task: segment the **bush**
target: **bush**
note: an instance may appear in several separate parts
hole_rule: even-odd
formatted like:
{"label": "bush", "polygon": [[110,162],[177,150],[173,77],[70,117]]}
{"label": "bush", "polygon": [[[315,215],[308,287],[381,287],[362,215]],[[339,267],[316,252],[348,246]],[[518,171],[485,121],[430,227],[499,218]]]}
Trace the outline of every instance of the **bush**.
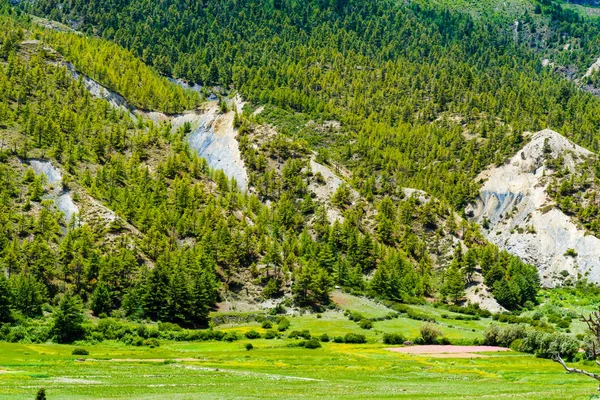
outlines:
{"label": "bush", "polygon": [[288,338],[293,339],[302,338],[306,340],[307,340],[311,339],[311,335],[309,331],[308,330],[305,330],[301,331],[292,331],[288,336]]}
{"label": "bush", "polygon": [[426,323],[421,326],[420,331],[421,337],[425,344],[434,344],[438,337],[442,336],[442,332],[432,323]]}
{"label": "bush", "polygon": [[393,333],[385,333],[383,337],[383,342],[384,344],[397,345],[402,344],[407,340],[401,334]]}
{"label": "bush", "polygon": [[372,329],[373,325],[372,321],[368,319],[361,319],[358,323],[358,324],[360,328],[368,330],[368,329]]}
{"label": "bush", "polygon": [[272,330],[268,330],[265,334],[265,339],[273,339],[278,338],[278,334],[274,331]]}
{"label": "bush", "polygon": [[484,333],[484,345],[495,346],[509,347],[514,340],[526,338],[525,337],[527,333],[527,329],[525,325],[511,325],[503,328],[494,325],[487,328]]}
{"label": "bush", "polygon": [[285,331],[289,328],[290,324],[290,322],[287,318],[283,317],[279,318],[277,323],[278,323],[277,329],[281,332]]}
{"label": "bush", "polygon": [[231,342],[235,341],[239,339],[237,333],[233,332],[228,332],[223,338],[224,341]]}
{"label": "bush", "polygon": [[261,327],[264,329],[271,329],[273,325],[272,324],[270,321],[266,320],[264,322],[263,320]]}
{"label": "bush", "polygon": [[435,319],[428,315],[424,313],[414,309],[404,304],[390,303],[383,303],[395,311],[399,313],[406,314],[408,318],[416,320],[424,321],[429,322],[435,322]]}
{"label": "bush", "polygon": [[336,336],[335,338],[334,336],[333,342],[336,343],[345,343],[344,337],[340,336]]}
{"label": "bush", "polygon": [[83,348],[76,348],[72,350],[72,355],[89,355],[89,351]]}
{"label": "bush", "polygon": [[250,343],[246,343],[245,346],[244,346],[247,351],[249,351],[253,349],[253,345]]}
{"label": "bush", "polygon": [[345,335],[344,340],[345,343],[354,344],[363,344],[367,342],[365,336],[360,334],[357,334],[349,333]]}
{"label": "bush", "polygon": [[183,329],[178,325],[173,323],[167,322],[159,322],[158,325],[158,330],[161,332],[180,331]]}
{"label": "bush", "polygon": [[364,318],[361,314],[353,311],[347,311],[347,315],[350,320],[353,321],[357,322],[363,320]]}
{"label": "bush", "polygon": [[147,346],[151,348],[159,347],[160,346],[160,342],[156,339],[154,338],[150,338],[152,339],[146,339],[143,343],[144,346]]}
{"label": "bush", "polygon": [[43,388],[39,389],[36,396],[36,400],[45,400],[47,399],[45,390],[46,389]]}
{"label": "bush", "polygon": [[570,327],[571,321],[567,319],[561,319],[557,324],[558,327],[564,329],[566,329]]}
{"label": "bush", "polygon": [[304,342],[304,347],[308,349],[312,349],[321,348],[322,346],[320,342],[316,339],[311,339]]}
{"label": "bush", "polygon": [[329,342],[330,340],[329,336],[325,333],[322,336],[321,334],[320,341],[323,342]]}
{"label": "bush", "polygon": [[260,333],[257,332],[253,330],[250,330],[244,334],[247,339],[257,339],[261,337]]}
{"label": "bush", "polygon": [[523,340],[521,339],[515,339],[510,345],[510,349],[517,352],[520,352],[522,347]]}
{"label": "bush", "polygon": [[536,330],[531,328],[527,328],[523,325],[515,325],[502,328],[497,326],[492,326],[487,329],[484,334],[484,344],[487,345],[509,347],[514,350],[533,354],[541,358],[551,358],[558,353],[565,359],[571,361],[576,355],[579,348],[579,343],[576,339],[564,334],[553,333]]}

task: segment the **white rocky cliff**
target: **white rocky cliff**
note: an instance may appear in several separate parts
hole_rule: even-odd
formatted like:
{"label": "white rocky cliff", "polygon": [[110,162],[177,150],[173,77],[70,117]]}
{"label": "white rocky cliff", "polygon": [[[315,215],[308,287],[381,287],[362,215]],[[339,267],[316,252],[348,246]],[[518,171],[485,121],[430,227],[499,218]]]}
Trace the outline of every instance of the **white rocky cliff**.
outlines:
{"label": "white rocky cliff", "polygon": [[70,191],[63,188],[62,181],[62,174],[59,169],[54,166],[50,161],[32,159],[34,160],[29,160],[29,164],[36,174],[37,175],[45,175],[47,182],[51,187],[51,189],[46,197],[54,201],[58,210],[63,213],[66,224],[70,223],[75,216],[79,213],[79,208],[74,202]]}
{"label": "white rocky cliff", "polygon": [[[563,156],[565,166],[573,172],[579,163],[588,157],[595,157],[590,151],[574,144],[556,132],[549,130],[544,130],[533,135],[529,143],[505,164],[499,167],[491,167],[480,174],[479,178],[486,181],[480,191],[480,197],[476,203],[467,208],[467,214],[482,226],[487,218],[488,229],[483,229],[484,234],[489,241],[517,256],[523,260],[538,267],[542,281],[545,286],[554,286],[569,276],[574,278],[583,277],[596,283],[600,283],[600,240],[577,226],[571,218],[555,207],[553,200],[545,193],[553,171],[546,168],[545,161],[547,157]],[[577,256],[565,255],[568,249],[573,249]]]}

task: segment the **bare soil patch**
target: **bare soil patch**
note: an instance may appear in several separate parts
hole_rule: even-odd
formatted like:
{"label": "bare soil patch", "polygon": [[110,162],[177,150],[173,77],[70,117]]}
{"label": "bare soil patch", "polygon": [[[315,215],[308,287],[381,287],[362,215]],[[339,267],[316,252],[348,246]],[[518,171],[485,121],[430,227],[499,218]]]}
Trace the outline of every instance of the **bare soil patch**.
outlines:
{"label": "bare soil patch", "polygon": [[509,348],[489,346],[463,346],[441,345],[425,345],[423,346],[417,346],[394,348],[388,348],[387,350],[400,353],[426,356],[440,358],[474,358],[489,357],[486,355],[477,353],[490,352],[501,352],[510,351]]}

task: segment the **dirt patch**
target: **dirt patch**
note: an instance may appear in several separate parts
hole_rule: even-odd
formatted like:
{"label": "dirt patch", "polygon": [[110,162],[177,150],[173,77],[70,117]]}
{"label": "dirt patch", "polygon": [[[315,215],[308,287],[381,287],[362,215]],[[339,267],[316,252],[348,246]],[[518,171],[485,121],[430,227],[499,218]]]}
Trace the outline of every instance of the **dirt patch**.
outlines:
{"label": "dirt patch", "polygon": [[501,352],[510,351],[509,348],[489,346],[455,346],[433,345],[426,345],[422,346],[418,346],[395,348],[390,348],[386,349],[394,352],[440,358],[476,358],[489,357],[488,355],[478,354],[484,352]]}

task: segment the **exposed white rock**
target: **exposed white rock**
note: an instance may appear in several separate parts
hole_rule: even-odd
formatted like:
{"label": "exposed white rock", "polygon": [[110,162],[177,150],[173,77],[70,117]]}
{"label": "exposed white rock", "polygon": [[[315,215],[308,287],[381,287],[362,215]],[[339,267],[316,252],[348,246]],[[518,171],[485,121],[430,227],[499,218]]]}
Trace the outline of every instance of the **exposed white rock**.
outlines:
{"label": "exposed white rock", "polygon": [[45,175],[48,184],[52,186],[52,189],[47,197],[54,201],[58,210],[63,213],[66,222],[69,223],[75,215],[79,214],[79,208],[74,202],[70,190],[64,190],[62,186],[62,174],[58,168],[53,165],[49,160],[41,160],[31,159],[28,163],[37,175]]}
{"label": "exposed white rock", "polygon": [[[320,173],[323,177],[325,182],[322,185],[314,182],[310,184],[309,189],[315,193],[317,200],[321,203],[327,203],[335,193],[340,186],[345,182],[328,167],[315,161],[312,157],[310,161],[310,166],[313,173],[314,174]],[[332,223],[336,221],[343,222],[343,217],[340,211],[335,207],[327,207],[327,212],[328,220]],[[357,199],[360,195],[352,188],[350,188],[353,200]]]}
{"label": "exposed white rock", "polygon": [[[223,114],[219,113],[217,101],[210,101],[206,110],[188,111],[181,114],[169,115],[159,112],[149,112],[138,109],[130,105],[123,96],[108,89],[89,77],[79,73],[72,64],[66,63],[67,68],[75,79],[81,79],[85,87],[94,97],[106,100],[113,108],[125,111],[134,119],[140,116],[158,123],[170,121],[172,129],[176,129],[189,122],[194,130],[188,138],[189,145],[202,157],[206,159],[211,168],[220,169],[230,178],[235,178],[241,191],[247,191],[247,174],[236,137],[238,131],[233,127],[234,112],[232,111]],[[241,113],[245,103],[241,96],[237,95],[227,100],[228,106]],[[181,80],[170,80],[192,90],[201,91],[202,87],[196,86],[191,87]]]}
{"label": "exposed white rock", "polygon": [[101,98],[107,101],[113,108],[120,109],[131,114],[131,108],[124,97],[119,94],[114,92],[103,86],[94,80],[87,76],[79,73],[71,63],[66,63],[65,65],[70,72],[74,79],[78,80],[81,79],[84,86],[94,97]]}
{"label": "exposed white rock", "polygon": [[[480,174],[479,178],[485,180],[478,201],[467,208],[467,212],[478,223],[483,224],[485,217],[489,222],[489,229],[484,229],[484,234],[489,241],[530,263],[537,266],[544,285],[554,287],[560,280],[560,273],[566,271],[576,279],[579,274],[594,282],[600,282],[600,240],[578,228],[570,218],[554,206],[546,191],[552,171],[543,166],[547,156],[563,156],[565,166],[574,172],[578,163],[588,157],[593,157],[593,153],[572,143],[560,134],[550,130],[544,130],[533,135],[530,142],[505,165],[498,167],[491,167]],[[578,257],[564,256],[568,249],[574,249]],[[544,154],[544,147],[551,152]]]}
{"label": "exposed white rock", "polygon": [[[230,178],[235,178],[239,188],[243,191],[247,191],[247,172],[239,149],[239,145],[236,138],[237,134],[237,129],[233,126],[234,114],[233,110],[223,114],[219,113],[217,102],[210,102],[207,110],[199,116],[198,123],[198,128],[193,131],[188,138],[189,146],[197,151],[200,156],[206,159],[209,165],[215,169],[221,169]],[[239,101],[234,101],[235,106],[239,109],[244,105]]]}
{"label": "exposed white rock", "polygon": [[588,69],[584,75],[583,77],[585,78],[592,75],[593,73],[599,69],[600,69],[600,58],[598,58]]}
{"label": "exposed white rock", "polygon": [[479,270],[477,272],[473,274],[472,280],[472,284],[467,287],[465,295],[467,302],[474,304],[479,304],[480,308],[495,313],[499,313],[508,311],[498,303],[489,290],[489,289],[484,283],[484,279]]}

